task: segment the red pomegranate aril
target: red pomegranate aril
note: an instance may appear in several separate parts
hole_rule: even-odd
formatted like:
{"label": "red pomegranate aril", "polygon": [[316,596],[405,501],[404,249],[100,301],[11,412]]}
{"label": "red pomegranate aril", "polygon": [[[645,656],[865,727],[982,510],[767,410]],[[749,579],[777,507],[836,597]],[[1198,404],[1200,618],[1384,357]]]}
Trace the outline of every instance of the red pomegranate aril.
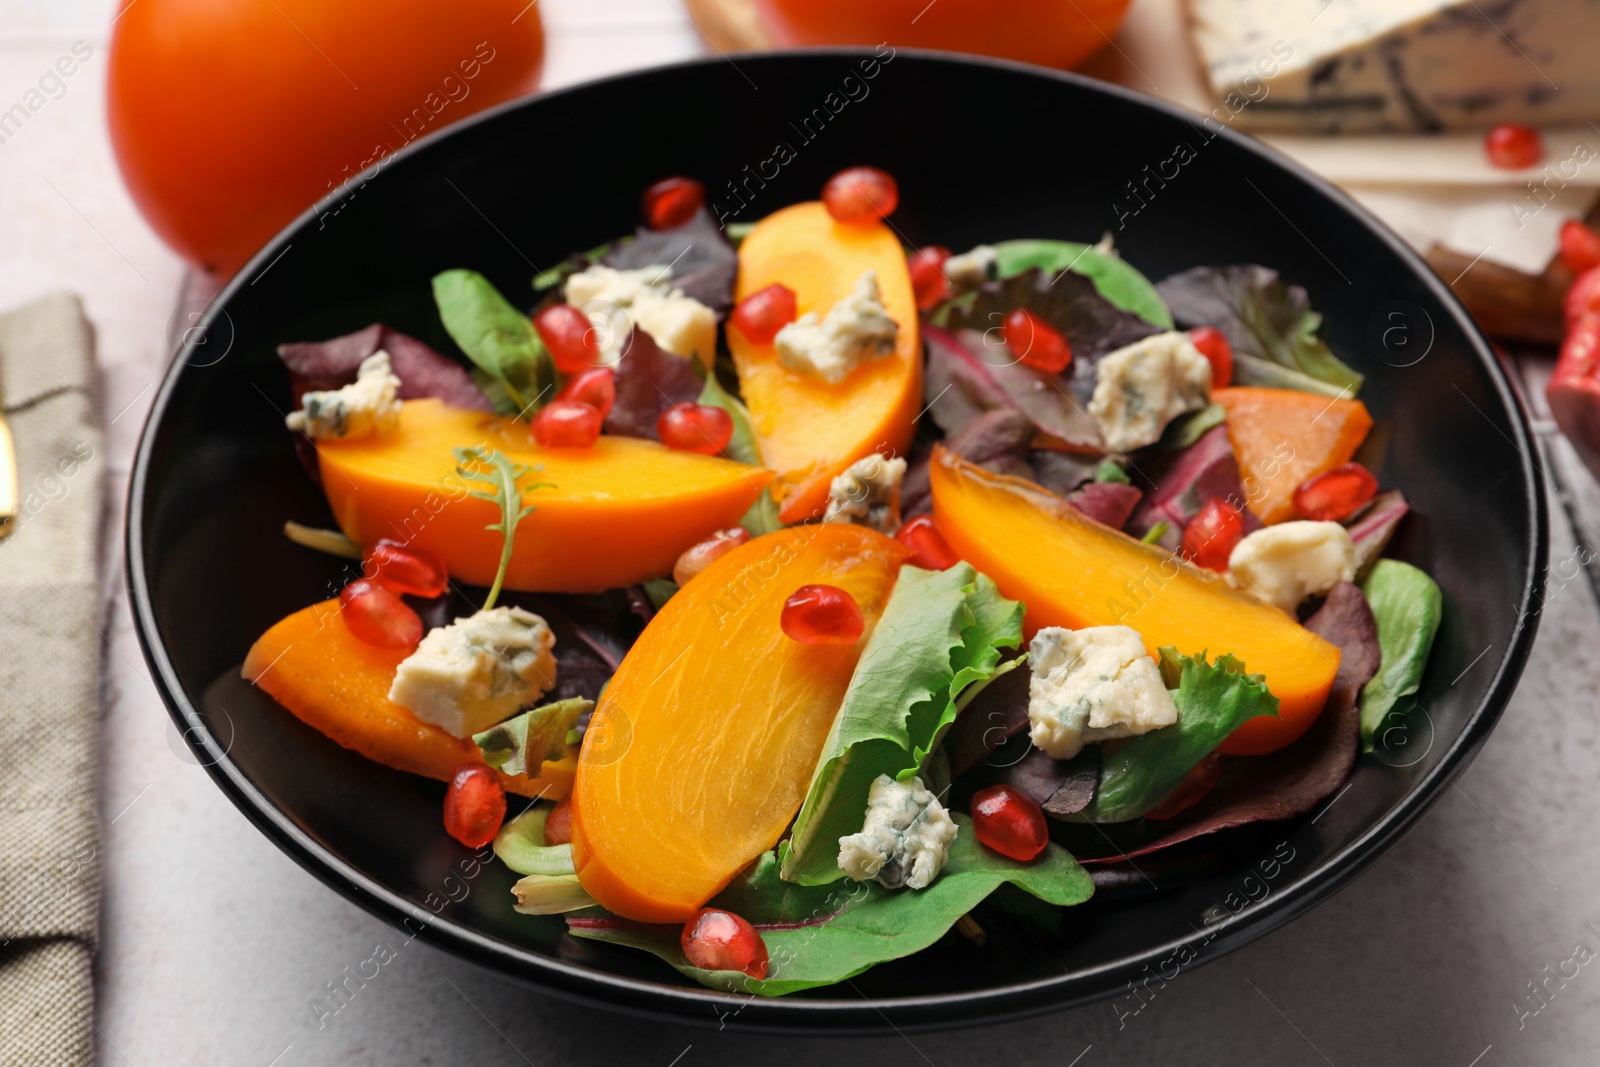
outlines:
{"label": "red pomegranate aril", "polygon": [[342,620],[359,640],[377,647],[396,649],[414,648],[422,638],[424,629],[420,616],[393,591],[376,581],[359,579],[348,584],[339,594]]}
{"label": "red pomegranate aril", "polygon": [[1565,266],[1575,275],[1581,274],[1600,265],[1600,233],[1576,219],[1569,219],[1563,223],[1559,234],[1560,256]]}
{"label": "red pomegranate aril", "polygon": [[1238,507],[1220,498],[1210,498],[1185,528],[1182,543],[1183,556],[1198,566],[1220,572],[1227,571],[1229,557],[1243,536],[1244,528],[1243,514]]}
{"label": "red pomegranate aril", "polygon": [[1146,813],[1147,819],[1169,819],[1193,806],[1206,796],[1215,785],[1220,775],[1220,754],[1212,753],[1191,769],[1167,797]]}
{"label": "red pomegranate aril", "polygon": [[506,797],[504,789],[494,772],[483,763],[467,763],[456,769],[447,788],[443,811],[444,827],[451,837],[469,848],[481,848],[493,841],[503,822],[506,810]]}
{"label": "red pomegranate aril", "polygon": [[538,411],[532,420],[531,429],[534,438],[541,446],[553,448],[587,448],[593,446],[599,437],[603,420],[601,412],[590,404],[575,400],[553,400]]}
{"label": "red pomegranate aril", "polygon": [[568,304],[556,304],[540,312],[533,320],[536,330],[551,354],[557,369],[564,374],[575,374],[596,364],[600,355],[598,336],[590,319],[581,309]]}
{"label": "red pomegranate aril", "polygon": [[1004,332],[1006,346],[1022,364],[1043,373],[1060,374],[1071,364],[1072,354],[1069,343],[1060,333],[1038,316],[1024,308],[1015,308],[1004,319]]}
{"label": "red pomegranate aril", "polygon": [[1537,164],[1543,156],[1542,136],[1538,130],[1529,126],[1513,124],[1503,124],[1490,129],[1485,138],[1485,150],[1491,165],[1503,169],[1523,169]]}
{"label": "red pomegranate aril", "polygon": [[444,564],[435,555],[391,539],[381,539],[366,550],[363,561],[363,574],[394,592],[431,598],[442,595],[448,586],[448,576]]}
{"label": "red pomegranate aril", "polygon": [[769,955],[763,939],[749,922],[731,911],[704,908],[685,924],[681,936],[681,946],[685,956],[692,965],[703,970],[737,971],[756,979],[765,979],[769,969]]}
{"label": "red pomegranate aril", "polygon": [[672,449],[710,455],[718,454],[732,438],[733,422],[728,412],[719,407],[691,402],[682,402],[672,406],[658,417],[656,427],[661,442]]}
{"label": "red pomegranate aril", "polygon": [[742,527],[732,527],[715,532],[711,537],[692,546],[683,552],[675,563],[672,573],[673,580],[681,587],[703,571],[717,559],[750,540],[750,533]]}
{"label": "red pomegranate aril", "polygon": [[894,212],[898,204],[898,188],[895,179],[883,170],[868,166],[859,166],[840,171],[827,182],[822,191],[822,200],[830,216],[839,222],[849,224],[865,224],[885,218]]}
{"label": "red pomegranate aril", "polygon": [[681,176],[664,179],[646,188],[641,200],[641,212],[647,226],[655,231],[676,228],[689,222],[705,203],[704,184],[697,180]]}
{"label": "red pomegranate aril", "polygon": [[918,309],[922,311],[931,310],[949,295],[949,284],[943,272],[944,263],[951,257],[950,249],[940,246],[924,246],[908,256],[908,268]]}
{"label": "red pomegranate aril", "polygon": [[1233,367],[1233,356],[1230,342],[1222,332],[1214,327],[1205,326],[1192,329],[1187,333],[1191,341],[1212,366],[1212,388],[1226,388],[1231,382]]}
{"label": "red pomegranate aril", "polygon": [[1046,848],[1049,839],[1046,818],[1039,804],[1030,797],[1011,786],[995,785],[978,791],[972,797],[971,812],[974,832],[980,844],[1006,857],[1022,862],[1030,861]]}
{"label": "red pomegranate aril", "polygon": [[1600,266],[1584,272],[1573,282],[1566,295],[1564,305],[1564,315],[1568,328],[1585,314],[1600,313]]}
{"label": "red pomegranate aril", "polygon": [[864,632],[864,618],[856,601],[848,592],[830,585],[812,584],[801,587],[786,600],[781,612],[780,623],[783,633],[793,640],[808,644],[854,644]]}
{"label": "red pomegranate aril", "polygon": [[1376,478],[1362,464],[1351,462],[1308,479],[1295,488],[1293,502],[1296,510],[1302,518],[1317,521],[1337,521],[1348,517],[1370,501],[1377,492],[1378,484]]}
{"label": "red pomegranate aril", "polygon": [[615,373],[610,367],[594,367],[576,373],[557,393],[554,399],[576,401],[587,404],[599,412],[602,422],[609,414],[615,404]]}
{"label": "red pomegranate aril", "polygon": [[572,806],[570,797],[560,801],[546,818],[543,833],[545,846],[553,846],[570,843],[572,839]]}
{"label": "red pomegranate aril", "polygon": [[797,299],[794,291],[779,283],[774,283],[752,293],[739,302],[730,317],[730,321],[751,343],[761,345],[770,344],[782,328],[797,318]]}
{"label": "red pomegranate aril", "polygon": [[914,555],[908,562],[925,570],[940,571],[947,569],[959,561],[959,557],[948,544],[931,516],[920,515],[906,521],[894,534],[894,538],[913,550]]}

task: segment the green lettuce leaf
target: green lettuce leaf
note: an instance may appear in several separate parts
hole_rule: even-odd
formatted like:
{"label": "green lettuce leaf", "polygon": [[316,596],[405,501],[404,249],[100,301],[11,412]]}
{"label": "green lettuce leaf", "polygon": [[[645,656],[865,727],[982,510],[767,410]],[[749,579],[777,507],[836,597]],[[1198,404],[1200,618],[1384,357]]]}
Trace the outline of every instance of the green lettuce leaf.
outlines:
{"label": "green lettuce leaf", "polygon": [[1171,330],[1174,319],[1156,288],[1143,274],[1113,253],[1102,251],[1093,246],[1075,242],[1037,239],[1025,239],[999,242],[994,245],[999,276],[1003,278],[1018,274],[1031,267],[1038,267],[1050,274],[1069,269],[1090,279],[1102,297],[1117,307],[1135,314],[1154,325]]}
{"label": "green lettuce leaf", "polygon": [[471,361],[504,388],[522,417],[528,417],[548,400],[555,381],[554,362],[529,319],[505,299],[483,275],[473,271],[452,269],[435,276],[431,285],[443,326]]}
{"label": "green lettuce leaf", "polygon": [[1263,676],[1247,674],[1243,662],[1227,654],[1210,663],[1204,654],[1181,657],[1173,647],[1160,648],[1161,672],[1178,708],[1177,723],[1130,739],[1102,744],[1102,770],[1094,799],[1083,811],[1069,817],[1072,821],[1121,822],[1139,818],[1166,798],[1194,767],[1243,722],[1262,714],[1277,715],[1279,701],[1268,690]]}
{"label": "green lettuce leaf", "polygon": [[832,727],[789,841],[780,850],[782,877],[806,884],[823,884],[846,876],[837,866],[838,839],[862,829],[870,784],[882,773],[904,781],[915,775],[956,716],[958,699],[968,686],[986,681],[997,673],[1001,649],[1020,645],[1022,606],[1001,596],[992,581],[964,562],[939,573],[905,565],[860,659]]}
{"label": "green lettuce leaf", "polygon": [[1440,586],[1427,574],[1415,567],[1394,559],[1379,559],[1360,584],[1377,624],[1381,661],[1377,674],[1362,688],[1360,699],[1360,725],[1363,750],[1371,752],[1377,734],[1392,717],[1397,720],[1412,708],[1441,619],[1443,606]]}
{"label": "green lettuce leaf", "polygon": [[504,824],[491,844],[496,856],[512,870],[521,875],[563,876],[576,875],[570,844],[546,845],[544,835],[545,824],[555,805],[537,802],[520,815]]}
{"label": "green lettuce leaf", "polygon": [[722,450],[724,456],[737,462],[759,467],[762,463],[748,411],[743,403],[724,389],[713,372],[706,377],[703,389],[698,399],[698,403],[720,408],[728,413],[733,424],[733,433],[727,446]]}
{"label": "green lettuce leaf", "polygon": [[740,525],[754,538],[783,529],[787,526],[779,517],[780,511],[768,487],[764,489],[740,520]]}
{"label": "green lettuce leaf", "polygon": [[473,736],[486,764],[508,774],[521,774],[537,778],[544,760],[561,760],[567,753],[566,737],[580,716],[593,707],[593,702],[581,697],[562,700],[531,709]]}
{"label": "green lettuce leaf", "polygon": [[571,935],[639,948],[654,953],[682,974],[712,988],[770,997],[844,981],[884,961],[918,953],[944,936],[956,921],[1001,886],[1009,883],[1051,905],[1068,906],[1087,901],[1094,891],[1090,877],[1063,848],[1052,843],[1033,862],[1019,863],[979,846],[967,816],[954,814],[960,829],[942,875],[924,890],[888,890],[868,881],[824,886],[795,885],[780,878],[775,854],[765,853],[710,904],[740,914],[757,927],[769,951],[769,977],[758,981],[738,972],[701,970],[690,965],[680,949],[681,926],[657,926],[625,922],[596,909],[567,919]]}
{"label": "green lettuce leaf", "polygon": [[1208,431],[1224,423],[1226,419],[1226,410],[1221,404],[1211,403],[1205,407],[1178,417],[1168,424],[1163,432],[1159,446],[1170,450],[1182,450],[1194,445]]}

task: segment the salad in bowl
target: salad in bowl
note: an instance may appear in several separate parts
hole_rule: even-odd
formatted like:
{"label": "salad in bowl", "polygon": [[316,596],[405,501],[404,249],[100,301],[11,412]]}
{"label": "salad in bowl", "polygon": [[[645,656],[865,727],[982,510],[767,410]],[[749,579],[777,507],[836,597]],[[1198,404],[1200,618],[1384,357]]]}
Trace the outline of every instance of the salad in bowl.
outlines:
{"label": "salad in bowl", "polygon": [[379,323],[343,337],[283,343],[296,408],[285,419],[337,528],[284,519],[292,541],[349,560],[339,584],[259,636],[241,671],[286,711],[369,760],[448,783],[440,818],[449,837],[512,868],[516,911],[563,918],[568,935],[647,951],[706,987],[769,996],[830,985],[953,936],[983,943],[996,917],[1055,930],[1063,913],[1137,868],[1141,857],[1250,822],[1295,818],[1340,789],[1356,761],[1411,710],[1443,611],[1442,590],[1424,571],[1385,554],[1410,507],[1372,473],[1382,462],[1359,375],[1321,341],[1310,295],[1265,264],[1195,267],[1153,284],[1112,243],[1003,238],[965,251],[906,247],[892,220],[899,192],[890,174],[862,165],[752,224],[719,226],[694,178],[670,177],[644,191],[642,226],[533,277],[531,291],[505,294],[468,268],[432,278],[439,318],[464,360]]}

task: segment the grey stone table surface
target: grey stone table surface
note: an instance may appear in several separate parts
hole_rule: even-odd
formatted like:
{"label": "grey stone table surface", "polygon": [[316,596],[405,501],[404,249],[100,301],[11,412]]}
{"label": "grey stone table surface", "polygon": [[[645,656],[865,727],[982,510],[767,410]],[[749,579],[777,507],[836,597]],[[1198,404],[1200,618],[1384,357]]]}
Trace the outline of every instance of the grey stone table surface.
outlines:
{"label": "grey stone table surface", "polygon": [[[1579,962],[1600,949],[1600,700],[1600,612],[1571,521],[1599,544],[1600,491],[1559,447],[1543,467],[1568,490],[1553,510],[1552,581],[1534,654],[1512,705],[1482,753],[1418,826],[1363,877],[1307,916],[1239,951],[1160,987],[1139,1014],[1121,1017],[1106,1003],[989,1029],[864,1039],[775,1038],[638,1021],[527,992],[415,942],[403,948],[333,1016],[313,1009],[329,983],[394,939],[391,929],[319,884],[261,836],[192,762],[153,690],[127,620],[119,554],[109,551],[103,799],[106,897],[98,975],[99,1060],[108,1067],[215,1065],[282,1067],[343,1064],[641,1064],[647,1067],[710,1067],[721,1064],[1049,1064],[1058,1067],[1134,1064],[1586,1065],[1600,1063],[1600,967]],[[124,475],[166,353],[167,317],[181,285],[181,267],[146,229],[121,189],[103,132],[104,27],[112,0],[0,0],[0,100],[13,101],[76,39],[95,52],[66,90],[0,150],[0,307],[62,287],[81,292],[98,331],[112,467]],[[550,32],[549,86],[701,51],[675,0],[539,0]],[[118,528],[121,485],[114,485],[106,528]]]}

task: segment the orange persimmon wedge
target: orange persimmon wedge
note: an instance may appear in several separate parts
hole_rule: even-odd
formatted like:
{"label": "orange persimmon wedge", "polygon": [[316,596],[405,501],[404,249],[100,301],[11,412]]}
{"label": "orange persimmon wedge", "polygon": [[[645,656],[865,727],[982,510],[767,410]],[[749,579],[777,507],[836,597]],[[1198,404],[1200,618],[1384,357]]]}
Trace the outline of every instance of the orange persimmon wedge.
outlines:
{"label": "orange persimmon wedge", "polygon": [[[447,782],[461,764],[482,761],[481,752],[471,740],[458,738],[391,702],[387,695],[399,663],[409,654],[408,650],[379,648],[357,639],[340,618],[340,602],[335,598],[295,612],[268,629],[252,646],[241,669],[242,676],[264,690],[299,719],[341,745],[389,767]],[[570,753],[565,759],[543,763],[540,778],[500,774],[505,789],[526,796],[560,799],[569,793],[576,769],[576,758]]]}
{"label": "orange persimmon wedge", "polygon": [[1272,524],[1294,518],[1293,492],[1307,479],[1349,462],[1371,428],[1372,420],[1364,404],[1357,400],[1333,399],[1300,391],[1261,387],[1232,387],[1213,390],[1212,400],[1226,408],[1228,431],[1238,462],[1247,505],[1264,523]]}
{"label": "orange persimmon wedge", "polygon": [[590,448],[543,448],[533,441],[526,423],[425,399],[404,402],[398,430],[386,437],[318,442],[322,485],[337,522],[345,534],[363,546],[388,536],[440,557],[454,580],[485,586],[492,582],[500,559],[503,535],[486,527],[501,520],[499,507],[467,493],[481,488],[456,474],[453,448],[485,446],[535,470],[523,483],[549,482],[554,487],[525,490],[523,502],[537,508],[517,526],[514,550],[505,581],[506,588],[530,591],[595,592],[669,574],[678,555],[716,531],[736,524],[772,477],[771,471],[714,457],[669,449],[654,441],[605,434]]}
{"label": "orange persimmon wedge", "polygon": [[1175,646],[1182,655],[1233,653],[1250,672],[1262,674],[1280,703],[1280,718],[1260,717],[1246,722],[1227,739],[1222,750],[1234,754],[1266,753],[1290,743],[1309,727],[1324,705],[1340,660],[1340,650],[1271,604],[1230,587],[1222,577],[1084,517],[1062,499],[1033,483],[987,471],[937,447],[931,465],[934,512],[939,531],[961,557],[995,580],[1003,595],[1024,602],[1027,634],[1048,626],[1075,628],[1123,624],[1138,630],[1152,656],[1163,646]]}
{"label": "orange persimmon wedge", "polygon": [[[582,749],[572,796],[572,848],[580,883],[600,904],[618,915],[645,922],[684,922],[763,851],[773,848],[798,811],[867,637],[871,634],[909,550],[884,535],[853,524],[799,526],[757,538],[716,560],[668,601],[626,655],[594,712]],[[854,645],[803,644],[787,637],[779,627],[783,603],[801,585],[836,585],[856,598],[867,628]]]}
{"label": "orange persimmon wedge", "polygon": [[753,344],[734,326],[726,334],[764,465],[778,472],[771,488],[784,522],[799,522],[822,511],[832,479],[853,462],[875,451],[898,455],[908,447],[921,401],[922,367],[917,314],[904,251],[896,235],[883,223],[845,225],[835,221],[819,201],[789,206],[759,221],[740,245],[737,299],[778,282],[796,292],[798,316],[812,311],[823,318],[838,300],[850,294],[864,271],[875,270],[883,304],[900,329],[895,354],[864,364],[838,385],[781,366],[772,345]]}

